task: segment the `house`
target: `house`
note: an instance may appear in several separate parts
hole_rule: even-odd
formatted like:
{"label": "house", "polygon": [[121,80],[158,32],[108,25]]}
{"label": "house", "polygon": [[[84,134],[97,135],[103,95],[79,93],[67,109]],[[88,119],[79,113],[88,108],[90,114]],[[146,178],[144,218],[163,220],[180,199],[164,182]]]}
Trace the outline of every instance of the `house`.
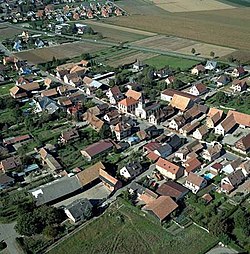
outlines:
{"label": "house", "polygon": [[232,71],[231,76],[236,78],[244,76],[246,72],[244,68],[242,66],[238,66],[240,67],[237,67]]}
{"label": "house", "polygon": [[234,131],[237,126],[237,124],[235,120],[233,115],[229,115],[231,116],[227,116],[226,119],[224,119],[221,123],[216,126],[214,130],[215,130],[215,134],[225,136],[225,134],[232,132]]}
{"label": "house", "polygon": [[243,162],[238,168],[239,169],[241,169],[243,174],[244,174],[245,178],[248,178],[250,175],[250,160],[247,160]]}
{"label": "house", "polygon": [[173,89],[169,88],[165,90],[161,93],[161,100],[169,102],[171,101],[174,95],[177,95],[188,98],[189,99],[192,101],[197,102],[200,100],[199,97],[192,95],[188,93]]}
{"label": "house", "polygon": [[173,151],[175,151],[179,149],[179,148],[182,144],[182,140],[177,134],[169,133],[167,136],[166,142],[172,147]]}
{"label": "house", "polygon": [[221,154],[222,149],[222,145],[220,143],[214,142],[213,144],[203,151],[201,155],[205,160],[209,161],[213,161],[219,158]]}
{"label": "house", "polygon": [[5,159],[0,162],[0,171],[3,173],[5,173],[12,170],[15,170],[21,167],[22,165],[22,163],[19,157],[15,156],[11,157]]}
{"label": "house", "polygon": [[27,97],[27,92],[23,89],[17,86],[12,87],[9,91],[11,96],[15,99],[21,99]]}
{"label": "house", "polygon": [[66,215],[69,219],[75,223],[82,221],[84,221],[90,218],[92,214],[93,206],[89,200],[85,198],[85,199],[76,200],[74,201],[70,204],[63,208]]}
{"label": "house", "polygon": [[235,121],[239,126],[241,128],[247,128],[245,127],[249,128],[250,126],[250,115],[248,114],[237,112],[238,111],[229,110],[227,116],[227,117],[231,117],[229,116],[233,115]]}
{"label": "house", "polygon": [[70,129],[72,130],[62,131],[60,138],[60,141],[64,144],[65,144],[70,141],[73,140],[77,139],[79,138],[79,134],[78,130],[74,129]]}
{"label": "house", "polygon": [[187,176],[188,176],[190,172],[194,173],[199,169],[200,169],[202,164],[196,157],[192,157],[182,164],[183,165],[185,169],[184,170],[184,175]]}
{"label": "house", "polygon": [[5,174],[1,174],[0,177],[0,190],[7,189],[9,187],[13,186],[15,182],[15,181],[16,180],[11,177]]}
{"label": "house", "polygon": [[223,165],[219,163],[214,163],[214,164],[210,166],[210,170],[209,171],[214,175],[218,175],[221,171],[223,167]]}
{"label": "house", "polygon": [[132,114],[134,113],[136,108],[138,104],[138,101],[132,98],[126,98],[118,102],[118,109],[120,113],[132,113]]}
{"label": "house", "polygon": [[227,174],[227,175],[232,173],[236,171],[237,168],[241,165],[242,161],[241,157],[234,160],[235,161],[230,162],[224,166],[223,167],[221,171],[225,174]]}
{"label": "house", "polygon": [[231,88],[235,93],[238,92],[243,92],[247,90],[248,86],[247,84],[248,78],[247,78],[240,80],[241,79],[237,79],[233,80]]}
{"label": "house", "polygon": [[193,75],[197,75],[197,76],[201,73],[205,73],[206,69],[205,68],[202,64],[198,64],[200,65],[196,65],[191,71],[192,76]]}
{"label": "house", "polygon": [[62,168],[61,164],[55,159],[53,155],[48,152],[46,148],[41,148],[39,151],[40,156],[42,160],[43,165],[45,165],[45,164],[53,171],[57,171],[57,172],[61,170]]}
{"label": "house", "polygon": [[36,188],[29,191],[32,195],[35,201],[37,206],[43,205],[46,204],[52,204],[65,197],[73,196],[75,194],[81,189],[81,185],[77,177],[77,176],[68,177],[66,176],[61,178],[40,186]]}
{"label": "house", "polygon": [[124,98],[124,96],[121,92],[118,86],[115,86],[111,88],[110,87],[107,93],[106,92],[106,96],[109,98],[110,104],[111,104],[115,105]]}
{"label": "house", "polygon": [[162,222],[174,211],[178,208],[177,202],[176,204],[171,197],[167,196],[160,196],[155,200],[143,207],[143,210],[149,211],[152,214],[157,218],[158,218],[160,222]]}
{"label": "house", "polygon": [[179,129],[180,134],[185,135],[183,136],[188,136],[190,134],[194,132],[194,130],[201,124],[198,122],[193,122],[195,123],[190,124],[192,123],[188,123],[184,125],[184,126]]}
{"label": "house", "polygon": [[170,144],[167,143],[160,146],[160,147],[155,149],[153,152],[160,157],[165,158],[171,154],[172,152],[172,146],[171,148]]}
{"label": "house", "polygon": [[45,90],[41,93],[41,97],[49,97],[47,98],[52,97],[57,97],[58,95],[57,89],[55,88],[51,89]]}
{"label": "house", "polygon": [[119,110],[113,109],[112,110],[105,114],[103,118],[105,121],[112,125],[118,124],[120,121],[120,115],[118,111]]}
{"label": "house", "polygon": [[157,194],[149,189],[147,188],[145,188],[143,192],[139,197],[138,195],[138,200],[143,202],[143,204],[147,204],[146,205],[152,202],[153,201],[154,201],[158,198],[158,194]]}
{"label": "house", "polygon": [[11,137],[3,139],[3,143],[5,146],[12,145],[17,144],[15,143],[20,143],[29,141],[32,137],[28,134],[19,136],[13,137]]}
{"label": "house", "polygon": [[220,87],[226,85],[230,82],[230,77],[224,74],[223,74],[221,75],[220,75],[216,81],[217,87]]}
{"label": "house", "polygon": [[195,96],[199,96],[204,94],[208,92],[208,88],[203,84],[201,83],[197,83],[199,84],[195,84],[190,88],[189,93]]}
{"label": "house", "polygon": [[37,113],[46,112],[51,115],[58,111],[60,107],[59,106],[55,101],[47,97],[41,97],[36,101],[35,102],[36,106],[34,111]]}
{"label": "house", "polygon": [[129,163],[123,167],[121,168],[119,172],[121,176],[127,180],[132,179],[136,177],[141,174],[144,170],[145,169],[141,166],[140,162],[133,162]]}
{"label": "house", "polygon": [[133,69],[138,72],[142,70],[143,70],[143,69],[145,65],[142,61],[140,61],[137,59],[135,63],[133,65]]}
{"label": "house", "polygon": [[224,112],[223,114],[223,110],[221,110],[214,108],[210,108],[208,114],[207,113],[206,126],[209,128],[215,128],[223,118]]}
{"label": "house", "polygon": [[97,117],[92,113],[88,111],[84,113],[82,119],[83,117],[83,120],[87,122],[87,123],[91,125],[92,128],[98,132],[103,128],[104,124],[104,122],[100,119]]}
{"label": "house", "polygon": [[120,141],[125,138],[131,135],[132,131],[132,129],[131,125],[128,124],[123,122],[119,122],[114,128],[114,132],[116,136],[116,138],[119,142]]}
{"label": "house", "polygon": [[159,110],[153,112],[148,118],[149,123],[153,124],[154,125],[159,125],[160,123],[165,121],[171,117],[176,113],[176,110],[170,105],[166,106],[162,108],[159,108]]}
{"label": "house", "polygon": [[85,188],[86,190],[87,186],[95,185],[93,184],[97,183],[100,179],[99,178],[99,173],[101,169],[105,170],[105,167],[102,162],[98,161],[100,162],[98,162],[91,166],[78,173],[77,174],[76,176],[80,183],[81,187]]}
{"label": "house", "polygon": [[153,152],[161,147],[161,144],[160,143],[155,141],[152,141],[150,142],[143,147],[143,151],[148,153]]}
{"label": "house", "polygon": [[245,177],[242,171],[243,170],[236,170],[236,171],[225,177],[221,180],[221,191],[227,193],[229,193],[238,187],[245,179]]}
{"label": "house", "polygon": [[162,79],[160,78],[164,78],[172,75],[172,73],[173,73],[171,69],[167,67],[160,69],[155,71],[154,73],[154,77]]}
{"label": "house", "polygon": [[99,177],[100,179],[103,183],[111,192],[116,191],[122,187],[122,183],[118,180],[112,176],[102,169],[100,169],[99,173]]}
{"label": "house", "polygon": [[183,127],[189,120],[190,119],[185,118],[185,115],[177,115],[176,117],[171,120],[168,127],[171,129],[173,129],[177,131]]}
{"label": "house", "polygon": [[180,184],[176,182],[170,181],[169,181],[162,184],[158,187],[156,191],[159,195],[164,196],[169,196],[176,202],[182,199],[189,191],[189,190]]}
{"label": "house", "polygon": [[177,165],[174,164],[169,161],[162,158],[159,158],[157,162],[156,163],[156,169],[164,176],[170,179],[175,180],[179,178],[183,175],[183,169]]}
{"label": "house", "polygon": [[81,151],[82,156],[86,158],[89,162],[90,161],[94,158],[100,155],[108,152],[112,150],[113,148],[113,143],[109,140],[102,140],[100,141],[90,145]]}
{"label": "house", "polygon": [[172,107],[179,109],[180,111],[184,111],[193,106],[193,101],[189,98],[185,96],[174,94],[174,95],[170,103]]}
{"label": "house", "polygon": [[200,190],[206,186],[207,184],[207,180],[202,177],[194,173],[190,172],[186,179],[186,180],[184,185],[189,189],[195,194]]}
{"label": "house", "polygon": [[250,133],[240,139],[234,144],[233,149],[238,151],[244,154],[248,154],[250,151]]}
{"label": "house", "polygon": [[197,129],[194,131],[193,136],[195,139],[201,140],[207,135],[208,131],[207,126],[205,125],[200,126],[198,129]]}
{"label": "house", "polygon": [[217,62],[215,61],[208,60],[205,66],[205,69],[211,71],[215,70],[217,65]]}
{"label": "house", "polygon": [[204,201],[205,203],[206,204],[210,203],[213,199],[213,198],[209,193],[207,193],[205,194],[201,197]]}
{"label": "house", "polygon": [[176,80],[176,78],[172,75],[170,76],[168,76],[165,80],[165,81],[167,84],[168,85],[173,84]]}

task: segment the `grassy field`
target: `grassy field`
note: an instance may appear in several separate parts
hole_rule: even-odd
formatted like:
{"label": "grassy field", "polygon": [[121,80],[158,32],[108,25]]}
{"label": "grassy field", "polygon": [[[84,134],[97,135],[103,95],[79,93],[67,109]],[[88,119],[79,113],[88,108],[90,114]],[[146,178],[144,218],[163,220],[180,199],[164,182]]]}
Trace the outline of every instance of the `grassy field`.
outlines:
{"label": "grassy field", "polygon": [[95,44],[86,42],[76,42],[74,43],[68,43],[61,45],[50,47],[31,50],[21,52],[14,54],[19,58],[27,60],[27,61],[35,64],[44,63],[48,61],[50,61],[55,57],[58,59],[72,58],[80,55],[84,53],[91,53],[107,48],[107,46],[99,44]]}
{"label": "grassy field", "polygon": [[167,65],[175,69],[179,67],[180,68],[183,70],[188,69],[195,65],[199,63],[199,62],[192,60],[185,59],[172,57],[168,56],[158,56],[151,58],[144,61],[147,64],[157,68],[162,68]]}
{"label": "grassy field", "polygon": [[204,11],[172,13],[166,11],[156,6],[151,1],[135,0],[122,0],[118,2],[120,6],[129,12],[129,16],[106,19],[104,22],[111,24],[120,25],[120,26],[134,28],[157,33],[182,37],[205,42],[217,45],[220,45],[249,50],[250,46],[250,9],[246,8],[237,8],[222,10]]}
{"label": "grassy field", "polygon": [[117,203],[110,208],[99,218],[93,221],[85,227],[69,238],[65,240],[49,252],[49,254],[58,254],[62,253],[66,254],[91,253],[100,254],[123,253],[129,253],[148,254],[146,253],[185,254],[202,253],[206,251],[208,247],[216,243],[216,239],[215,239],[207,233],[199,228],[193,225],[174,236],[173,236],[168,233],[158,224],[156,224],[140,211],[133,207],[127,204]]}

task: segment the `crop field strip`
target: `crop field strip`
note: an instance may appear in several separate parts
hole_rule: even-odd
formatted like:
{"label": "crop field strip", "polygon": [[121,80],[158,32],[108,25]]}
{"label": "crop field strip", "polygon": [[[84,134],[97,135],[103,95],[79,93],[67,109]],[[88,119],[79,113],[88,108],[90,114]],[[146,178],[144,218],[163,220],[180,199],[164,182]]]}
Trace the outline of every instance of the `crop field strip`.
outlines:
{"label": "crop field strip", "polygon": [[168,12],[154,5],[152,1],[132,0],[122,0],[119,3],[120,6],[129,12],[130,16],[118,17],[104,20],[105,23],[126,27],[162,34],[175,36],[217,45],[227,46],[232,48],[249,50],[250,46],[250,8],[238,8],[218,10],[175,13]]}
{"label": "crop field strip", "polygon": [[78,56],[84,53],[92,53],[103,49],[108,47],[109,46],[99,44],[95,44],[87,42],[75,42],[73,43],[67,43],[60,45],[56,46],[37,49],[33,50],[29,50],[21,52],[15,54],[18,58],[27,60],[28,62],[36,64],[43,63],[48,62],[46,61],[51,61],[54,57],[58,59],[71,58]]}

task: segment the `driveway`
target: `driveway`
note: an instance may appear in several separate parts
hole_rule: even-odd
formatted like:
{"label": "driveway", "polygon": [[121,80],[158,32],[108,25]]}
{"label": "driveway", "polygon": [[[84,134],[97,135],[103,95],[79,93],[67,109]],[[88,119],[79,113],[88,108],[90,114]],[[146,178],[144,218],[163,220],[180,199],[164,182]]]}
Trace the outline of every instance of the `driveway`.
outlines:
{"label": "driveway", "polygon": [[5,253],[16,254],[22,254],[23,252],[18,245],[15,239],[15,238],[19,236],[15,230],[14,228],[16,223],[11,223],[9,224],[0,224],[0,241],[4,240],[6,242],[7,246],[7,251],[5,251]]}

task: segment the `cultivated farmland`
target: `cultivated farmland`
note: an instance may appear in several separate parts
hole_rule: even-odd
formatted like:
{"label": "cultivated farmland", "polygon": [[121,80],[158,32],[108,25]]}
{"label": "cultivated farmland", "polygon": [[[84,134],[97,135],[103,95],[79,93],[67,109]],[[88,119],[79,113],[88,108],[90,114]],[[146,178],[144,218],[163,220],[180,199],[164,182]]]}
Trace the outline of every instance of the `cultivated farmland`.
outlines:
{"label": "cultivated farmland", "polygon": [[52,60],[53,58],[54,57],[58,59],[71,58],[78,56],[84,53],[92,53],[103,49],[107,47],[107,46],[99,44],[95,44],[86,42],[75,42],[73,43],[67,43],[60,45],[56,46],[37,49],[33,50],[29,50],[21,52],[15,54],[18,58],[27,60],[28,62],[36,64],[43,63],[47,62]]}
{"label": "cultivated farmland", "polygon": [[10,28],[6,26],[2,25],[0,25],[0,39],[3,40],[11,38],[15,38],[15,36],[18,36],[16,35],[21,34],[21,31],[18,29]]}
{"label": "cultivated farmland", "polygon": [[104,38],[103,39],[107,41],[118,42],[129,42],[139,40],[147,37],[157,35],[154,33],[148,32],[135,29],[125,28],[117,26],[93,21],[87,20],[82,23],[87,24],[92,27],[93,30],[102,34]]}
{"label": "cultivated farmland", "polygon": [[139,0],[120,0],[119,5],[130,13],[130,15],[125,17],[116,17],[104,20],[105,23],[113,24],[131,28],[138,29],[168,35],[173,35],[178,37],[187,38],[212,44],[227,46],[229,47],[249,50],[250,46],[250,8],[238,8],[219,10],[208,11],[182,12],[174,13],[168,12],[154,5],[152,2]]}
{"label": "cultivated farmland", "polygon": [[196,41],[176,37],[172,36],[167,36],[159,35],[161,36],[157,36],[151,37],[137,41],[131,44],[131,45],[138,46],[144,48],[154,49],[162,51],[173,51],[179,53],[187,54],[191,54],[192,47],[193,48],[195,48],[197,54],[198,54],[202,57],[209,57],[211,51],[215,52],[216,56],[222,57],[221,56],[227,55],[235,51],[235,49],[218,46],[204,43],[199,43]]}
{"label": "cultivated farmland", "polygon": [[96,61],[104,63],[113,67],[116,67],[122,65],[130,64],[136,61],[137,59],[141,61],[157,56],[157,54],[151,53],[144,53],[136,50],[123,48],[123,49],[110,48],[110,49],[103,51],[98,52],[95,56]]}
{"label": "cultivated farmland", "polygon": [[206,1],[202,0],[184,0],[186,1],[180,0],[174,0],[176,1],[168,0],[154,0],[152,1],[156,4],[155,5],[167,11],[172,12],[182,12],[201,11],[216,10],[225,9],[229,9],[234,8],[233,6],[223,3],[219,1],[213,0]]}
{"label": "cultivated farmland", "polygon": [[110,208],[101,217],[93,221],[89,224],[73,235],[66,239],[49,252],[49,254],[67,254],[90,253],[100,254],[121,253],[129,253],[148,254],[152,253],[161,254],[159,253],[171,254],[176,253],[183,254],[204,253],[208,247],[216,243],[216,239],[201,229],[193,225],[174,236],[171,235],[164,230],[160,225],[153,222],[139,210],[127,204],[117,204]]}

